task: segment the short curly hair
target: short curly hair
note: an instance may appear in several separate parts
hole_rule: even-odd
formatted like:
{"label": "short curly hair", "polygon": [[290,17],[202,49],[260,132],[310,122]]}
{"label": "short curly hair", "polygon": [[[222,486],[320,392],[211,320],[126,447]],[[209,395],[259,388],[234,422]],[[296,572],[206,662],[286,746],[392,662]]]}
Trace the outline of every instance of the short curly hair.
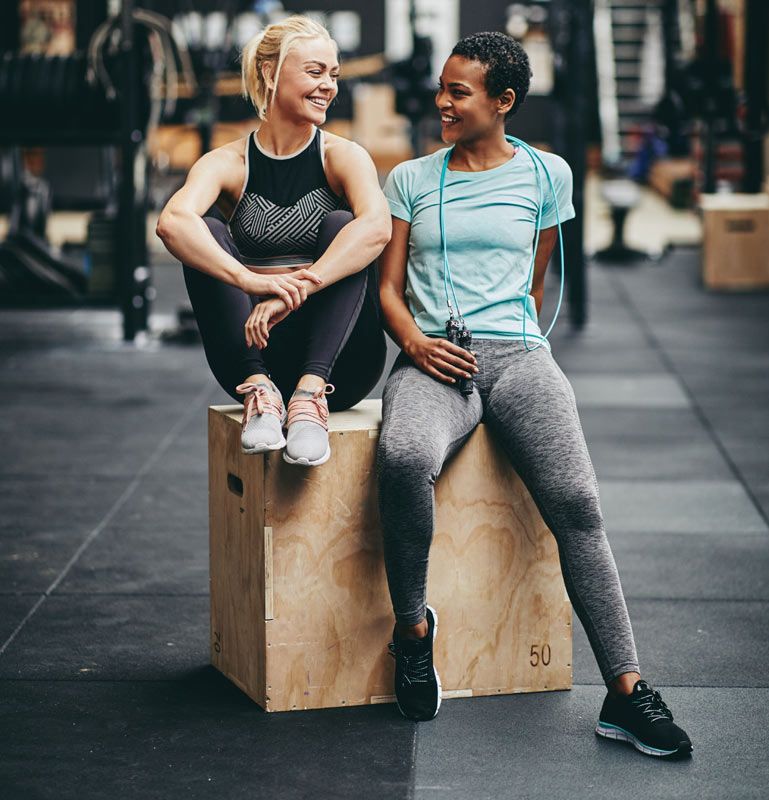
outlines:
{"label": "short curly hair", "polygon": [[516,113],[528,93],[532,75],[528,55],[520,43],[505,33],[495,31],[475,33],[460,40],[454,47],[451,54],[478,61],[485,66],[485,88],[490,97],[498,97],[506,88],[512,88],[515,93],[515,101],[509,112],[505,115],[505,119]]}

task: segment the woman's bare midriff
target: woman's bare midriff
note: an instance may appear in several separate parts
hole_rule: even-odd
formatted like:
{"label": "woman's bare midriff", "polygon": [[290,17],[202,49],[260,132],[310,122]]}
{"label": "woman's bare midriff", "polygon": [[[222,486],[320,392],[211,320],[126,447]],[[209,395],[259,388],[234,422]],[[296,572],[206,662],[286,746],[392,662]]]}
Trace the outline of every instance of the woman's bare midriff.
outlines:
{"label": "woman's bare midriff", "polygon": [[249,270],[261,274],[287,274],[302,269],[308,268],[312,266],[312,262],[302,265],[279,266],[267,268],[262,268],[245,265]]}

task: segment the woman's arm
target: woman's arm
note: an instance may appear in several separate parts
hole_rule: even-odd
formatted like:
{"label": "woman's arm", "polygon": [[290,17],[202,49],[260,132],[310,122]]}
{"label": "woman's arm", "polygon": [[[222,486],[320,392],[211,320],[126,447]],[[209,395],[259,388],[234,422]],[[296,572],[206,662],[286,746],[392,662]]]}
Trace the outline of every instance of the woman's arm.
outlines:
{"label": "woman's arm", "polygon": [[406,221],[393,216],[392,221],[392,236],[382,252],[379,262],[379,283],[380,301],[386,330],[396,343],[410,356],[414,344],[425,336],[416,324],[405,300],[406,265],[411,224]]}
{"label": "woman's arm", "polygon": [[532,281],[532,288],[531,293],[535,300],[535,304],[538,316],[543,302],[544,284],[545,274],[556,242],[558,238],[558,225],[540,231],[538,246],[535,258],[534,273]]}
{"label": "woman's arm", "polygon": [[288,275],[263,275],[252,272],[218,244],[202,217],[224,191],[237,198],[243,180],[245,167],[242,154],[231,145],[226,145],[202,156],[191,168],[184,185],[171,197],[159,216],[155,232],[172,255],[185,264],[241,289],[248,294],[279,296],[292,311],[306,300],[305,285],[316,285],[321,279],[305,270],[299,270]]}
{"label": "woman's arm", "polygon": [[[355,218],[340,230],[324,252],[309,269],[322,277],[324,287],[360,270],[376,259],[391,237],[391,227],[389,207],[380,187],[375,166],[368,152],[356,143],[341,138],[327,147],[326,160],[330,176],[341,186]],[[322,288],[308,283],[307,289],[309,295]]]}
{"label": "woman's arm", "polygon": [[380,259],[380,299],[386,330],[394,340],[419,367],[433,377],[447,383],[455,383],[455,377],[470,377],[470,373],[478,371],[474,354],[444,339],[426,336],[417,326],[405,300],[406,267],[411,224],[394,216],[392,222],[392,237],[382,252]]}
{"label": "woman's arm", "polygon": [[232,176],[233,185],[239,176],[242,180],[244,165],[236,153],[226,148],[220,148],[202,156],[190,169],[184,185],[171,197],[158,218],[156,233],[168,249],[179,261],[227,283],[243,289],[243,282],[250,273],[246,267],[219,246],[202,218],[218,198],[225,187],[227,176]]}

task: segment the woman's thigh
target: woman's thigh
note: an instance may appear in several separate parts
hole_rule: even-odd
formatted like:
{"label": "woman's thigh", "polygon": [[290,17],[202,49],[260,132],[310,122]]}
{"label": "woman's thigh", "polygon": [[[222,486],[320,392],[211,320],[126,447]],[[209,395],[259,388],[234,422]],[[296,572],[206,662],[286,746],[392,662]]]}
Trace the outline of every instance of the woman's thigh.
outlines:
{"label": "woman's thigh", "polygon": [[[364,399],[376,385],[380,378],[385,365],[387,350],[385,335],[380,323],[376,306],[367,292],[356,321],[336,359],[328,379],[336,390],[327,397],[330,412],[347,409]],[[320,298],[321,292],[313,295],[295,312],[291,313],[271,329],[268,347],[262,352],[271,376],[286,400],[294,390],[302,374],[312,325],[318,323],[308,312],[308,305]]]}
{"label": "woman's thigh", "polygon": [[557,537],[562,529],[589,530],[603,527],[597,481],[579,417],[575,395],[569,381],[549,351],[540,347],[536,352],[516,351],[505,367],[499,369],[489,392],[485,419],[542,511],[545,521]]}
{"label": "woman's thigh", "polygon": [[[250,296],[242,290],[200,270],[183,264],[183,276],[202,341],[206,358],[217,381],[234,399],[239,398],[234,388],[249,375],[263,370],[263,361],[259,351],[248,347],[245,338],[244,326],[258,297]],[[240,258],[237,248],[221,215],[210,214],[203,218],[216,242],[233,257]]]}
{"label": "woman's thigh", "polygon": [[335,391],[328,397],[330,411],[347,409],[364,399],[373,389],[381,378],[386,363],[387,349],[385,333],[382,327],[377,304],[371,294],[366,290],[358,317],[353,328],[333,365],[329,380],[335,387]]}
{"label": "woman's thigh", "polygon": [[377,458],[380,477],[385,480],[389,475],[402,476],[411,471],[427,474],[433,484],[446,459],[458,451],[479,423],[483,412],[481,397],[476,388],[469,397],[464,397],[456,387],[438,381],[417,367],[405,353],[401,352],[395,362],[384,388],[382,400],[382,419]]}

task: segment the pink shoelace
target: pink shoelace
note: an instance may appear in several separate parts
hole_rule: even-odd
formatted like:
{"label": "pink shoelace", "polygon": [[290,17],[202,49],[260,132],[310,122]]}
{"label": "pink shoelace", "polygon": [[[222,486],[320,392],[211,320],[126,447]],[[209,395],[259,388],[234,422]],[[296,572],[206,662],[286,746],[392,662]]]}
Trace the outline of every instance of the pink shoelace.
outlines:
{"label": "pink shoelace", "polygon": [[255,414],[273,413],[281,420],[283,411],[282,404],[273,393],[265,385],[250,383],[242,383],[235,388],[239,394],[247,395],[244,401],[244,411],[242,421],[243,430]]}
{"label": "pink shoelace", "polygon": [[292,397],[288,405],[288,426],[299,420],[311,421],[321,425],[327,431],[329,412],[325,396],[334,392],[336,388],[328,382],[324,387],[313,393],[311,397]]}

